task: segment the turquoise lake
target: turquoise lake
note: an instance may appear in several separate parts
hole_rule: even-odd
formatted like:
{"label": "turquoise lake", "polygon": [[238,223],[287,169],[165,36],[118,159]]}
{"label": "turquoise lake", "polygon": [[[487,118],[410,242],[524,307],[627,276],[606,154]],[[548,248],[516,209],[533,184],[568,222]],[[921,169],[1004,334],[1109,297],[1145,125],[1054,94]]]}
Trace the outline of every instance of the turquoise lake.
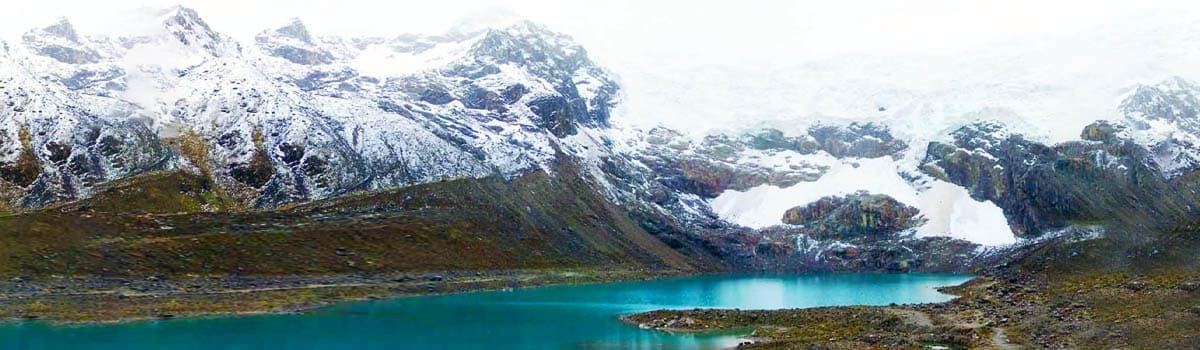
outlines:
{"label": "turquoise lake", "polygon": [[730,347],[743,340],[740,334],[674,334],[640,329],[618,321],[620,315],[656,309],[724,308],[771,309],[847,305],[885,305],[891,303],[943,302],[952,298],[934,289],[966,282],[971,276],[932,274],[810,274],[802,275],[734,275],[669,278],[660,280],[532,288],[516,290],[413,297],[346,303],[297,314],[203,318],[85,326],[52,326],[38,322],[0,325],[0,349],[579,349],[697,349]]}

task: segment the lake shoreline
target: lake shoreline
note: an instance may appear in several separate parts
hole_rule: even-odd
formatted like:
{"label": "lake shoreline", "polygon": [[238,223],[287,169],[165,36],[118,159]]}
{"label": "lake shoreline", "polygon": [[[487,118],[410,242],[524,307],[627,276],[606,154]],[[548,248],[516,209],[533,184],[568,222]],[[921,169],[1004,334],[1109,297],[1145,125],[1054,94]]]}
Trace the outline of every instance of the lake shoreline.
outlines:
{"label": "lake shoreline", "polygon": [[676,333],[702,333],[732,330],[748,330],[747,337],[751,342],[738,347],[786,347],[831,346],[837,348],[901,348],[939,346],[950,348],[976,348],[983,347],[1006,348],[987,341],[995,338],[986,335],[1003,334],[1002,329],[984,325],[971,324],[961,321],[933,320],[950,310],[971,310],[963,306],[965,297],[972,296],[982,287],[994,284],[990,277],[978,276],[959,285],[942,287],[938,291],[956,297],[949,301],[937,303],[895,304],[880,306],[861,305],[763,310],[746,310],[711,308],[684,310],[662,309],[621,316],[621,321],[634,327]]}
{"label": "lake shoreline", "polygon": [[[1026,270],[999,268],[979,275],[963,284],[938,290],[957,297],[947,302],[877,306],[847,306],[770,310],[701,309],[648,311],[624,316],[621,321],[640,328],[667,331],[717,331],[725,329],[753,329],[749,337],[759,339],[746,348],[926,348],[930,347],[1003,349],[1038,348],[1101,348],[1114,344],[1133,344],[1132,349],[1167,344],[1166,348],[1191,348],[1198,342],[1194,332],[1200,307],[1179,307],[1200,301],[1200,272],[1187,264],[1143,271],[1139,274],[1099,270],[1080,270],[1070,275],[1049,275],[1040,269],[1061,268],[1046,260],[1032,260]],[[1161,327],[1148,332],[1145,327]]]}
{"label": "lake shoreline", "polygon": [[15,279],[0,283],[0,325],[30,322],[41,322],[59,326],[85,326],[176,319],[301,313],[338,303],[413,296],[436,295],[550,286],[645,280],[679,276],[706,275],[690,271],[664,270],[627,270],[557,269],[551,270],[464,271],[363,275],[289,276],[249,276],[153,278],[136,280],[121,278],[52,278],[32,280]]}
{"label": "lake shoreline", "polygon": [[[210,317],[173,320],[169,322],[132,322],[135,318],[88,322],[45,321],[10,323],[0,328],[0,347],[31,348],[54,348],[68,345],[77,337],[88,337],[96,348],[199,348],[196,337],[217,336],[230,347],[341,348],[393,348],[397,346],[419,348],[533,348],[575,346],[619,347],[662,346],[669,348],[727,348],[765,340],[750,333],[755,329],[726,329],[695,333],[671,333],[630,326],[620,321],[623,316],[663,307],[684,310],[696,308],[735,308],[745,310],[771,310],[842,305],[878,305],[941,302],[952,297],[935,291],[940,286],[957,285],[973,277],[964,274],[811,273],[799,274],[756,272],[705,274],[679,274],[668,271],[555,271],[515,271],[501,276],[483,274],[423,275],[427,278],[441,277],[441,281],[422,280],[409,282],[437,288],[436,296],[415,296],[429,292],[421,288],[407,296],[359,303],[362,294],[344,293],[324,300],[338,304],[313,310],[319,303],[259,312],[238,312],[198,315]],[[526,281],[525,288],[497,292],[457,293],[493,289],[482,280],[509,281],[514,278]],[[161,308],[171,304],[172,295],[156,298],[140,297]],[[78,297],[96,310],[116,309],[96,300]],[[392,288],[382,298],[404,295],[402,290]],[[223,305],[244,306],[239,299],[224,299]],[[277,292],[242,293],[260,299]],[[357,290],[364,287],[336,286],[320,289]],[[291,289],[281,296],[301,294]],[[234,316],[266,314],[254,317]]]}

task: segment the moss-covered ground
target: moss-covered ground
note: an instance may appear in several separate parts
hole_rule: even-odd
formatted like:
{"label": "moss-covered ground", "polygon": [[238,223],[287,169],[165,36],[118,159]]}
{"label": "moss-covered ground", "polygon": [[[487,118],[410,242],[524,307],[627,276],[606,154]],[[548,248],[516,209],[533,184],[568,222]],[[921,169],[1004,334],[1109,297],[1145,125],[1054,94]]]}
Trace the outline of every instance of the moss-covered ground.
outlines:
{"label": "moss-covered ground", "polygon": [[558,271],[569,270],[593,280],[714,270],[724,268],[715,258],[672,249],[631,221],[625,213],[601,198],[577,177],[533,173],[516,179],[456,179],[374,194],[356,194],[283,208],[251,210],[210,184],[207,177],[180,172],[160,172],[137,177],[108,186],[91,199],[0,217],[0,317],[36,317],[57,320],[101,320],[215,313],[277,311],[338,300],[413,293],[408,286],[414,282],[387,277],[450,271],[471,271],[470,279],[449,279],[430,286],[418,284],[422,292],[508,287],[504,278],[489,280],[485,277],[513,271],[534,271],[536,283],[563,283],[575,279],[553,277]]}

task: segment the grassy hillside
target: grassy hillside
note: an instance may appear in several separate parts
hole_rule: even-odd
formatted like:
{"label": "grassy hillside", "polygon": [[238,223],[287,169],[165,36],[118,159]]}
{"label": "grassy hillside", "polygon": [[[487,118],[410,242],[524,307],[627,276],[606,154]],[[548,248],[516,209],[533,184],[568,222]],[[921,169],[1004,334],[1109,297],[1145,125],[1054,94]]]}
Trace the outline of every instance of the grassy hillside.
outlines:
{"label": "grassy hillside", "polygon": [[707,270],[723,268],[717,259],[693,251],[687,258],[642,230],[620,210],[596,194],[579,178],[566,171],[555,176],[537,172],[510,180],[496,178],[451,180],[374,194],[356,194],[294,207],[263,211],[244,210],[201,177],[178,173],[157,173],[131,179],[104,190],[92,199],[19,215],[0,217],[0,277],[77,276],[130,277],[187,275],[284,275],[420,271],[564,268]]}
{"label": "grassy hillside", "polygon": [[1009,289],[1029,291],[1014,299],[1006,289],[991,290],[1002,302],[996,316],[1004,319],[1012,340],[1031,345],[1083,348],[1200,348],[1200,268],[1200,235],[1192,227],[1151,237],[1135,232],[1111,231],[1103,238],[1078,242],[1065,242],[1044,246],[1030,253],[1010,269],[1004,269],[996,274]]}

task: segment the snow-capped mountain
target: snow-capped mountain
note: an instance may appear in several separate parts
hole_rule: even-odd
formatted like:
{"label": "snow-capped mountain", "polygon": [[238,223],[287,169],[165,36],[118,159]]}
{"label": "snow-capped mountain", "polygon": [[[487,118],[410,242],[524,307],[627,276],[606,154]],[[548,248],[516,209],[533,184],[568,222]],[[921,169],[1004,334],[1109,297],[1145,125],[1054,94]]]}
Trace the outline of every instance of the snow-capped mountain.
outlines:
{"label": "snow-capped mountain", "polygon": [[18,62],[12,49],[4,44],[0,55],[0,126],[0,191],[14,206],[37,207],[56,202],[89,196],[93,187],[109,181],[163,168],[168,161],[167,152],[150,129],[134,120],[95,113],[77,102],[84,98],[79,94],[40,79]]}
{"label": "snow-capped mountain", "polygon": [[1122,122],[1128,126],[1128,134],[1141,144],[1151,150],[1156,162],[1169,178],[1200,167],[1200,100],[1197,96],[1200,92],[1200,85],[1180,77],[1176,77],[1153,85],[1138,85],[1124,99],[1119,107],[1121,113],[1125,118]]}
{"label": "snow-capped mountain", "polygon": [[[207,172],[245,193],[258,207],[324,198],[357,190],[378,190],[459,177],[508,176],[548,167],[565,144],[560,138],[577,134],[582,127],[606,127],[618,88],[607,72],[587,59],[586,51],[566,37],[526,21],[507,27],[428,37],[407,35],[390,38],[347,38],[314,36],[299,19],[259,34],[246,46],[214,31],[191,9],[177,7],[143,15],[119,36],[79,34],[67,19],[26,33],[20,46],[13,48],[6,68],[29,71],[36,83],[23,84],[77,97],[52,102],[91,116],[101,116],[150,129],[163,138],[198,137],[208,146],[205,156],[185,155],[168,164]],[[12,134],[5,146],[19,150],[18,135]]]}

